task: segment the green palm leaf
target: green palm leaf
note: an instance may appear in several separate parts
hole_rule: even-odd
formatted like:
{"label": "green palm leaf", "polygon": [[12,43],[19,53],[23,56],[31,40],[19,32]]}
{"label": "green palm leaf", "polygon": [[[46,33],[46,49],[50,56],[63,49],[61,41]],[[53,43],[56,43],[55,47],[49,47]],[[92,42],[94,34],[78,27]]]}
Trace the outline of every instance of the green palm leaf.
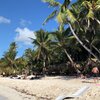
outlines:
{"label": "green palm leaf", "polygon": [[87,10],[88,8],[88,12],[86,16],[89,20],[89,18],[94,19],[94,14],[93,10],[92,5],[89,1],[85,1],[81,4],[85,7],[86,7]]}
{"label": "green palm leaf", "polygon": [[51,6],[56,7],[56,6],[60,6],[61,4],[60,3],[55,1],[56,0],[42,0],[42,2],[47,3]]}
{"label": "green palm leaf", "polygon": [[57,10],[54,11],[47,17],[43,23],[44,26],[50,19],[54,18],[57,14]]}
{"label": "green palm leaf", "polygon": [[77,21],[75,17],[71,11],[69,10],[71,9],[66,9],[67,18],[69,22],[74,23],[76,21]]}
{"label": "green palm leaf", "polygon": [[97,0],[95,9],[98,10],[100,10],[100,0]]}
{"label": "green palm leaf", "polygon": [[63,16],[62,18],[63,14],[64,13],[59,12],[59,14],[57,16],[57,20],[60,24],[63,23]]}

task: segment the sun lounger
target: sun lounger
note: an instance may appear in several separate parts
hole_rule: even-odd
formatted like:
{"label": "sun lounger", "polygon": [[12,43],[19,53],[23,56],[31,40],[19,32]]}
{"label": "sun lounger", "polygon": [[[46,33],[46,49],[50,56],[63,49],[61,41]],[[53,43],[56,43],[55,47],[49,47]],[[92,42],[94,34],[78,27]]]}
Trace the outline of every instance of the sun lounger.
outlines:
{"label": "sun lounger", "polygon": [[58,96],[55,100],[62,100],[69,99],[81,96],[82,94],[88,90],[89,90],[90,86],[85,86],[83,87],[77,91],[73,94],[65,96],[65,95]]}

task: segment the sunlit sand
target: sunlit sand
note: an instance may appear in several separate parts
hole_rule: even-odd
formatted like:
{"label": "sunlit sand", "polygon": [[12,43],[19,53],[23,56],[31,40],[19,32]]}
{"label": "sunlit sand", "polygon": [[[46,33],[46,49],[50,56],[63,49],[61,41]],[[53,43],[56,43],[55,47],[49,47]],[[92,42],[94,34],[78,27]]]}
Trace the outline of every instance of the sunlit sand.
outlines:
{"label": "sunlit sand", "polygon": [[[74,98],[74,100],[99,100],[100,95],[99,90],[100,92],[100,86],[94,83],[93,84],[93,79],[84,79],[69,77],[59,76],[55,76],[57,77],[45,77],[40,79],[30,80],[13,79],[5,78],[0,78],[0,85],[4,87],[9,87],[13,89],[18,91],[18,92],[13,92],[13,94],[11,94],[11,96],[12,98],[14,93],[16,94],[14,96],[17,98],[19,94],[18,93],[24,94],[22,96],[24,99],[21,100],[54,100],[60,95],[69,95],[73,93],[79,89],[84,86],[90,85],[92,87],[89,90],[84,93],[79,97]],[[26,95],[30,97],[26,99],[24,98]],[[20,100],[18,99],[13,99],[16,100]],[[8,88],[7,92],[9,90]],[[1,92],[1,88],[0,90]]]}

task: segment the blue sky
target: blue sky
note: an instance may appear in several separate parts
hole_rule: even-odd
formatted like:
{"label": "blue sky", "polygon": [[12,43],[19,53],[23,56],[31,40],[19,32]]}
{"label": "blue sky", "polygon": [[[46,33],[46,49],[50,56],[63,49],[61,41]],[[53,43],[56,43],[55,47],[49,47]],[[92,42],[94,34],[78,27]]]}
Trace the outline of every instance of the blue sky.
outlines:
{"label": "blue sky", "polygon": [[[58,25],[55,20],[49,21],[46,26],[42,26],[42,24],[45,19],[53,10],[52,8],[48,8],[48,5],[42,2],[40,1],[42,0],[0,0],[0,59],[8,49],[11,42],[16,41],[17,43],[17,47],[18,55],[17,55],[18,57],[22,55],[23,55],[25,49],[31,47],[32,49],[32,46],[28,37],[33,37],[34,39],[34,33],[35,31],[40,29],[41,28],[48,31],[52,31],[56,29],[58,26]],[[60,1],[64,1],[62,0],[57,0]]]}
{"label": "blue sky", "polygon": [[51,30],[52,31],[57,28],[57,23],[53,21],[50,21],[46,26],[42,26],[42,24],[46,17],[51,13],[53,9],[48,7],[45,3],[41,2],[41,0],[0,0],[0,38],[1,36],[0,43],[0,57],[2,57],[4,53],[5,52],[7,51],[11,42],[16,41],[17,41],[18,53],[17,57],[22,55],[24,50],[29,47],[31,47],[33,46],[28,43],[30,42],[27,38],[29,35],[30,37],[34,36],[34,31],[39,30],[41,28],[42,28],[49,31]]}

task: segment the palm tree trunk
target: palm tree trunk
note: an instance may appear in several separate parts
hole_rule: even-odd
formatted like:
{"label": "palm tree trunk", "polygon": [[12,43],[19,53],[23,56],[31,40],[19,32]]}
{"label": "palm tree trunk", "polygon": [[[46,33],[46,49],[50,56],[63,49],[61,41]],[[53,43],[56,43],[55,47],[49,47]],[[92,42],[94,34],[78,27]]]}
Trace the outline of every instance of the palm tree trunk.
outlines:
{"label": "palm tree trunk", "polygon": [[100,51],[93,45],[92,46],[100,55]]}
{"label": "palm tree trunk", "polygon": [[[90,50],[92,53],[92,46],[90,42]],[[91,59],[91,53],[89,53],[89,59]]]}
{"label": "palm tree trunk", "polygon": [[69,22],[69,26],[72,33],[80,44],[82,45],[85,50],[86,50],[94,57],[98,60],[99,60],[97,56],[95,56],[95,55],[89,48],[84,45],[82,41],[78,38],[73,29],[70,23]]}
{"label": "palm tree trunk", "polygon": [[100,21],[99,20],[95,18],[95,20],[96,20],[99,25],[100,23]]}
{"label": "palm tree trunk", "polygon": [[[91,45],[100,55],[100,51],[92,44]],[[84,40],[88,43],[90,42],[86,39]]]}
{"label": "palm tree trunk", "polygon": [[70,56],[66,49],[64,49],[64,51],[71,63],[72,67],[74,67],[75,71],[78,73],[77,71],[78,69],[77,70],[76,65]]}
{"label": "palm tree trunk", "polygon": [[45,69],[45,61],[43,61],[43,66]]}
{"label": "palm tree trunk", "polygon": [[46,55],[44,55],[43,66],[43,73],[45,77],[46,74]]}
{"label": "palm tree trunk", "polygon": [[66,49],[64,49],[64,51],[71,63],[73,66],[74,63],[72,59],[68,53]]}

